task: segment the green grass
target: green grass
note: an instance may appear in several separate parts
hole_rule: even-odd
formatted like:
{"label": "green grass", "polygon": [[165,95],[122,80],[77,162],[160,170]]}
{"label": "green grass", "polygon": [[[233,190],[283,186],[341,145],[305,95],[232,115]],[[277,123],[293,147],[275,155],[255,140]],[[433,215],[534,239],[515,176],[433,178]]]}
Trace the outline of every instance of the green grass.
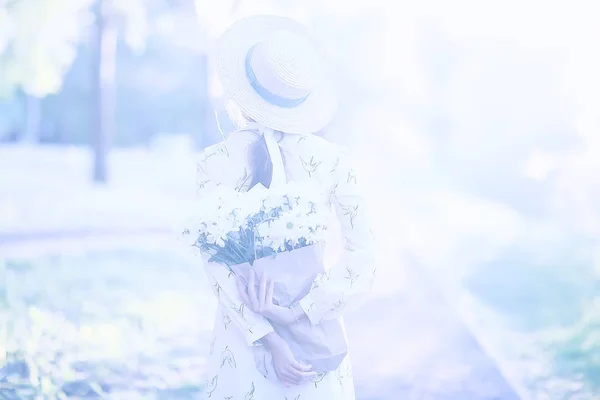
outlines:
{"label": "green grass", "polygon": [[0,324],[0,346],[5,347],[6,357],[0,363],[0,399],[29,399],[42,394],[48,399],[83,398],[138,399],[198,399],[204,379],[204,363],[212,322],[214,301],[209,290],[204,290],[204,272],[187,258],[174,253],[162,252],[143,252],[115,250],[110,252],[92,252],[70,256],[58,255],[32,259],[9,259],[0,264],[0,316],[5,323]]}

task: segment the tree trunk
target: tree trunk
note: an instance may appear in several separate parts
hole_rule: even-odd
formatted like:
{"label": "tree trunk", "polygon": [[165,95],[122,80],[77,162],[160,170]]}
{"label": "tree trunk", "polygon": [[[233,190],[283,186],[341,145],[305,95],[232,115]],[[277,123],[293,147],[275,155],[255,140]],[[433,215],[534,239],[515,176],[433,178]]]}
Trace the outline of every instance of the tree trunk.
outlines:
{"label": "tree trunk", "polygon": [[37,97],[30,95],[26,94],[25,97],[26,121],[25,131],[23,136],[23,140],[25,143],[34,144],[39,143],[40,136],[41,122],[41,99]]}
{"label": "tree trunk", "polygon": [[200,55],[201,65],[199,72],[199,79],[202,80],[202,92],[201,96],[202,100],[200,107],[199,113],[202,117],[200,131],[195,133],[194,137],[195,139],[195,145],[196,149],[200,150],[208,146],[209,141],[207,139],[213,125],[213,119],[212,108],[210,103],[209,82],[208,68],[209,68],[208,58],[207,53]]}
{"label": "tree trunk", "polygon": [[96,6],[96,18],[94,26],[93,39],[92,77],[93,81],[92,116],[92,128],[93,138],[92,142],[94,158],[93,171],[93,181],[99,183],[106,183],[108,179],[108,171],[107,158],[115,127],[115,72],[116,66],[117,32],[116,27],[112,24],[107,11],[108,0],[98,0]]}

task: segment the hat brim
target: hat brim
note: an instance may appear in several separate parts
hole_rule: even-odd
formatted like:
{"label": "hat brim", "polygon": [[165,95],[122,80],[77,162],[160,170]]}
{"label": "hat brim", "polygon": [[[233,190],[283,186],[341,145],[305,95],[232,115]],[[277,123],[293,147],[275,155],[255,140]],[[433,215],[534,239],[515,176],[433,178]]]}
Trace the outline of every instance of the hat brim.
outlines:
{"label": "hat brim", "polygon": [[330,123],[336,113],[338,104],[337,92],[332,81],[324,74],[305,101],[295,107],[285,108],[271,104],[261,97],[248,82],[245,66],[245,62],[248,51],[257,43],[267,38],[275,31],[289,31],[302,36],[311,42],[318,48],[311,35],[303,25],[289,18],[277,16],[262,15],[241,19],[228,28],[218,41],[216,52],[216,68],[225,92],[240,108],[247,116],[268,127],[278,131],[294,134],[310,134],[320,131]]}

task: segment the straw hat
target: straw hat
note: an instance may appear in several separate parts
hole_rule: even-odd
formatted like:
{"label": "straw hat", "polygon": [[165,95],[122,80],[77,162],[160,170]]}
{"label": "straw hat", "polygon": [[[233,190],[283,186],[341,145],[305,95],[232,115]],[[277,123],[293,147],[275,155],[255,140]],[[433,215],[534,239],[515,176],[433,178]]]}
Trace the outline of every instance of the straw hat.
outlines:
{"label": "straw hat", "polygon": [[248,17],[235,22],[218,40],[216,58],[217,70],[226,94],[234,101],[247,116],[273,130],[294,134],[308,134],[317,132],[328,125],[336,112],[338,100],[325,63],[314,40],[304,26],[289,18],[265,15]]}

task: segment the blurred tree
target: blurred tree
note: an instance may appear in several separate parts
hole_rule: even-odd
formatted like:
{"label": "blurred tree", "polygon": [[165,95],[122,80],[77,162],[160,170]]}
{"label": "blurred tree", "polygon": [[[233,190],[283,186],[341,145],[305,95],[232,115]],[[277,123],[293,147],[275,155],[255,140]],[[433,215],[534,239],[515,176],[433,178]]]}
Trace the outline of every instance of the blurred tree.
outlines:
{"label": "blurred tree", "polygon": [[127,44],[137,49],[143,48],[147,32],[146,7],[149,0],[130,0],[123,2],[104,0],[6,0],[0,2],[0,95],[10,96],[17,90],[24,92],[24,107],[26,111],[25,140],[37,142],[41,131],[41,99],[49,95],[58,93],[62,87],[63,79],[76,57],[78,46],[89,38],[93,50],[92,65],[93,94],[91,104],[92,110],[92,127],[95,159],[93,176],[95,181],[106,182],[106,156],[114,130],[115,72],[118,28],[122,33]]}
{"label": "blurred tree", "polygon": [[91,124],[93,136],[94,161],[93,168],[93,181],[103,183],[107,182],[107,154],[114,128],[114,100],[117,35],[115,27],[115,22],[111,15],[110,0],[98,0],[95,6],[95,20],[92,38],[92,101],[92,113]]}
{"label": "blurred tree", "polygon": [[0,24],[2,31],[0,49],[2,73],[0,77],[0,86],[5,94],[20,87],[29,95],[40,98],[60,90],[63,75],[70,66],[76,55],[76,45],[82,38],[83,30],[89,20],[88,8],[92,0],[13,0],[0,3]]}
{"label": "blurred tree", "polygon": [[[207,122],[203,109],[207,109],[210,117],[212,112],[205,82],[205,50],[201,27],[193,14],[189,15],[178,9],[149,8],[149,32],[143,52],[128,46],[123,35],[119,35],[117,48],[116,99],[116,119],[114,136],[110,139],[112,147],[149,145],[154,135],[191,134],[198,139],[197,143],[200,148],[214,140],[204,140],[207,135],[206,123],[213,129],[214,118]],[[92,48],[86,44],[80,46],[77,58],[66,75],[61,92],[46,97],[43,101],[42,141],[67,144],[90,145],[92,127],[90,121],[92,109],[87,105],[94,92],[91,86],[90,71],[92,60]],[[18,120],[20,114],[0,104],[0,121],[5,117]]]}
{"label": "blurred tree", "polygon": [[76,45],[82,36],[82,31],[88,18],[87,9],[91,0],[54,0],[50,1],[38,0],[14,0],[0,2],[0,95],[9,95],[17,89],[23,89],[26,114],[25,140],[37,140],[40,129],[40,99],[51,93],[55,93],[60,89],[63,76],[70,66],[76,55]]}
{"label": "blurred tree", "polygon": [[146,10],[146,0],[129,0],[125,3],[111,0],[97,0],[93,6],[94,14],[94,27],[91,41],[92,51],[92,116],[91,121],[94,153],[93,180],[99,183],[105,183],[108,179],[107,156],[112,138],[115,130],[116,70],[118,35],[119,27],[123,30],[126,42],[133,48],[140,49],[144,46],[147,33]]}

